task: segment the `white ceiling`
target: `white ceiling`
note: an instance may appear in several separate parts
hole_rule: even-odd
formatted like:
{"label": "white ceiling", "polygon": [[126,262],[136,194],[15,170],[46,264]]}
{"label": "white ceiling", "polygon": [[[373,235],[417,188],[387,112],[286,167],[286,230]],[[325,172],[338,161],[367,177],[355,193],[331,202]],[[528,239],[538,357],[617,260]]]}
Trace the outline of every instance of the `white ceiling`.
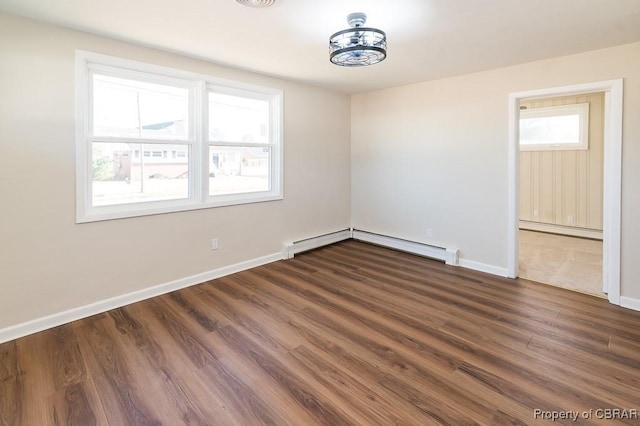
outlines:
{"label": "white ceiling", "polygon": [[[0,11],[209,60],[213,62],[351,93],[366,91],[484,70],[622,44],[640,40],[640,0],[306,0],[277,0],[272,8],[259,9],[244,7],[232,0],[0,0]],[[363,68],[341,68],[330,63],[328,57],[328,38],[332,33],[347,27],[346,14],[357,11],[366,13],[369,17],[367,25],[386,31],[388,39],[388,58],[380,64]]]}

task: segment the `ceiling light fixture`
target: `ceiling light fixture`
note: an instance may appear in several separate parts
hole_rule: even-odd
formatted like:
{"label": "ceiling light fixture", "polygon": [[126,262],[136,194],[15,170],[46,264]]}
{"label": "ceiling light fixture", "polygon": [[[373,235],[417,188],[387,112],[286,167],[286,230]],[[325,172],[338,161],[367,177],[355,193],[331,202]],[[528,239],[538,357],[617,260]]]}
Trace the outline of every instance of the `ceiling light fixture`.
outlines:
{"label": "ceiling light fixture", "polygon": [[347,21],[351,28],[336,32],[330,38],[329,44],[330,52],[330,61],[337,65],[349,67],[367,66],[375,64],[384,60],[387,55],[387,45],[386,34],[382,31],[378,29],[364,27],[367,17],[365,13],[352,13],[347,16]]}
{"label": "ceiling light fixture", "polygon": [[269,7],[273,5],[275,1],[276,0],[236,0],[239,4],[250,7],[258,8]]}

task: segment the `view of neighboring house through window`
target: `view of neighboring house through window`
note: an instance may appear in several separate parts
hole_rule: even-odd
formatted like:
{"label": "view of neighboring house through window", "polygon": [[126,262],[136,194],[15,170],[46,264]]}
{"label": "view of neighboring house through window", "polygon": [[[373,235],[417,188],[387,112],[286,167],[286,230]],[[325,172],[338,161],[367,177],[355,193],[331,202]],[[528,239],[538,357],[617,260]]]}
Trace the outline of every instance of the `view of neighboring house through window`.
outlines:
{"label": "view of neighboring house through window", "polygon": [[271,147],[269,141],[269,104],[268,100],[209,92],[208,96],[209,116],[209,156],[211,160],[209,167],[210,176],[209,183],[209,195],[268,190],[269,184],[269,168]]}
{"label": "view of neighboring house through window", "polygon": [[282,91],[254,86],[83,52],[77,52],[79,105],[77,186],[78,190],[78,222],[89,221],[271,200],[282,199],[282,128],[281,123]]}
{"label": "view of neighboring house through window", "polygon": [[[92,73],[93,122],[92,163],[93,172],[92,187],[92,205],[99,206],[157,200],[184,199],[189,198],[189,169],[188,154],[194,139],[189,133],[189,89]],[[179,158],[171,158],[166,155],[167,151],[182,152],[186,156]],[[142,143],[156,140],[160,143]]]}

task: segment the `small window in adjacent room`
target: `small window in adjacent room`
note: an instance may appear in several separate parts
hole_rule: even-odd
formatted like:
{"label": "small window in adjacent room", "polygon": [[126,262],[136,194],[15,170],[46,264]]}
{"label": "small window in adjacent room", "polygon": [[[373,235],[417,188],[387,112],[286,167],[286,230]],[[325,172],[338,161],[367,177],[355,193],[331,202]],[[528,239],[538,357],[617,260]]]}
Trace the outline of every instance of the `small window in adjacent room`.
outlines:
{"label": "small window in adjacent room", "polygon": [[520,109],[520,150],[525,151],[562,150],[588,150],[588,127],[589,107],[588,103],[536,108]]}
{"label": "small window in adjacent room", "polygon": [[85,222],[280,199],[282,194],[282,94],[280,90],[250,85],[101,55],[77,51],[77,222]]}

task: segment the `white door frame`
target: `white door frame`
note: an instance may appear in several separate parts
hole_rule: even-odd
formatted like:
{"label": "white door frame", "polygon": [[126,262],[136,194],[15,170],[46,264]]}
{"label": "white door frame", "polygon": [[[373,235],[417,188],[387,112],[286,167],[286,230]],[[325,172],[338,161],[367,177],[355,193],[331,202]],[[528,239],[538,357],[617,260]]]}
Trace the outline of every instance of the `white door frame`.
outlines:
{"label": "white door frame", "polygon": [[609,301],[613,304],[620,305],[621,196],[622,141],[623,79],[612,80],[529,91],[519,92],[509,94],[508,204],[508,277],[515,279],[518,275],[518,264],[519,184],[519,102],[523,100],[599,92],[605,92],[604,161],[603,228],[603,288],[608,294]]}

